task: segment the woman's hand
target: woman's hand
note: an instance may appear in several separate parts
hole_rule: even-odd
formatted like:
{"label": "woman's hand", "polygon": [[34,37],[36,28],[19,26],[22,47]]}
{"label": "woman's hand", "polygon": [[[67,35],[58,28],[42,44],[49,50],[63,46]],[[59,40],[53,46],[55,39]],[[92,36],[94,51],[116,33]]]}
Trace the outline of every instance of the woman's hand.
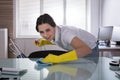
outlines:
{"label": "woman's hand", "polygon": [[35,45],[40,47],[41,46],[48,45],[52,45],[52,42],[49,41],[44,39],[37,39],[39,40],[35,40],[34,43]]}

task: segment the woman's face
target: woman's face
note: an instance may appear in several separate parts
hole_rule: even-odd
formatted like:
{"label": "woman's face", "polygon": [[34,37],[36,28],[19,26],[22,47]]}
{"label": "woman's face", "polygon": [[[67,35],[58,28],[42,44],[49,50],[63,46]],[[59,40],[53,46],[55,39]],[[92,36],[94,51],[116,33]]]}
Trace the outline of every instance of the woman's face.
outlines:
{"label": "woman's face", "polygon": [[53,27],[50,25],[46,23],[44,24],[38,25],[38,29],[40,33],[41,36],[45,39],[49,41],[53,40],[55,37],[55,27]]}

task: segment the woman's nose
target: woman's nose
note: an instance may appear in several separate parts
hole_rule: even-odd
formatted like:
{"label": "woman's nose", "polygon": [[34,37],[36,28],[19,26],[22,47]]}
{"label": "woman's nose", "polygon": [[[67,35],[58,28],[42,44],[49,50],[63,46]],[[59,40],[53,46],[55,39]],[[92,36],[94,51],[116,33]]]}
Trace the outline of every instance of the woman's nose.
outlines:
{"label": "woman's nose", "polygon": [[46,37],[47,39],[48,35],[47,33],[46,33],[44,33],[44,37]]}

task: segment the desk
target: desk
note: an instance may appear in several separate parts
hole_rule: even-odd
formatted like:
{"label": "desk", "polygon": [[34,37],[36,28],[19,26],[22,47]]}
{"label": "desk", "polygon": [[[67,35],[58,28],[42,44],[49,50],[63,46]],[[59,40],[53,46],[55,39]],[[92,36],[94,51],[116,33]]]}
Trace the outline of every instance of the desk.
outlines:
{"label": "desk", "polygon": [[[111,60],[111,59],[104,57],[100,57],[98,63],[96,63],[91,60],[86,59],[82,58],[78,59],[80,60],[65,63],[59,64],[58,64],[51,66],[41,68],[41,69],[36,66],[36,62],[31,60],[27,58],[17,59],[0,59],[0,67],[10,67],[26,69],[29,70],[24,75],[20,76],[17,77],[17,80],[119,80],[116,76],[115,78],[115,73],[109,69],[109,63]],[[13,80],[14,76],[10,75],[10,78],[12,78],[8,80]],[[5,77],[3,76],[1,75],[1,77]],[[9,77],[8,75],[7,77]]]}
{"label": "desk", "polygon": [[[116,52],[119,52],[117,53],[116,54],[120,54],[120,45],[110,45],[110,47],[104,46],[99,46],[99,49],[101,56],[105,56],[104,55],[105,50],[106,52],[112,54],[110,53],[114,53],[111,55],[115,55],[115,51]],[[119,55],[119,56],[120,56],[120,55]]]}

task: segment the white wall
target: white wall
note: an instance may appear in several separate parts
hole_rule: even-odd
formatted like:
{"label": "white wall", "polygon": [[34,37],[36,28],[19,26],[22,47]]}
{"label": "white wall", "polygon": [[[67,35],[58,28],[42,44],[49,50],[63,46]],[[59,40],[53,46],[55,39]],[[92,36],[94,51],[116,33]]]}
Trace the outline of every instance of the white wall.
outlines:
{"label": "white wall", "polygon": [[101,0],[103,1],[102,4],[103,2],[102,9],[102,26],[118,26],[119,25],[120,27],[120,0]]}

